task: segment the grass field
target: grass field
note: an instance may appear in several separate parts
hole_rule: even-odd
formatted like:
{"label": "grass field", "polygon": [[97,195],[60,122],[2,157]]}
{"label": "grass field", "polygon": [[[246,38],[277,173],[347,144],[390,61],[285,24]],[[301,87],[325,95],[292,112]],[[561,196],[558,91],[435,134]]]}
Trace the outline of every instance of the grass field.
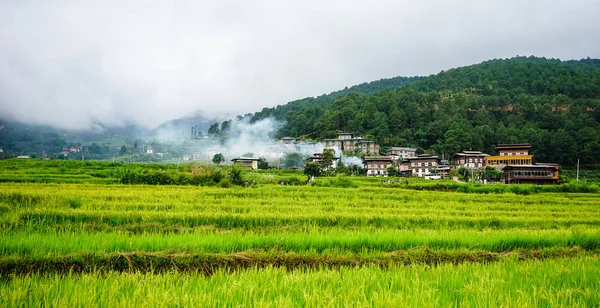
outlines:
{"label": "grass field", "polygon": [[[520,306],[599,306],[600,302],[600,196],[592,186],[549,190],[534,188],[527,194],[499,189],[491,193],[478,191],[441,191],[439,183],[414,180],[407,186],[381,184],[380,179],[357,177],[338,179],[318,179],[319,185],[282,186],[275,184],[279,178],[304,177],[294,172],[243,172],[244,179],[258,182],[250,188],[183,185],[123,185],[113,175],[118,167],[109,163],[57,163],[54,167],[27,161],[28,166],[5,163],[3,178],[33,178],[42,175],[53,180],[40,182],[11,180],[0,184],[0,306],[239,306]],[[146,169],[191,172],[192,167],[153,164],[127,167],[138,171]],[[88,181],[59,180],[70,174],[87,175]],[[422,190],[433,185],[439,186],[431,190]]]}

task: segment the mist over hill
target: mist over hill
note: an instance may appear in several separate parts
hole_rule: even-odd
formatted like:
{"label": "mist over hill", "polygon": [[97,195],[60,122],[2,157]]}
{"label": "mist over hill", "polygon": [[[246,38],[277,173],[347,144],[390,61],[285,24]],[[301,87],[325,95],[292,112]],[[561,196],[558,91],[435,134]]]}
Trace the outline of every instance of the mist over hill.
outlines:
{"label": "mist over hill", "polygon": [[267,119],[278,124],[273,137],[294,136],[309,140],[318,140],[335,136],[340,131],[353,132],[376,140],[383,148],[391,146],[415,146],[422,152],[427,152],[448,158],[458,151],[472,149],[492,153],[497,143],[530,142],[536,160],[571,165],[578,159],[587,164],[600,164],[597,154],[600,150],[600,60],[591,58],[567,61],[534,57],[517,57],[509,59],[495,59],[472,65],[448,70],[426,77],[395,77],[361,84],[315,97],[304,98],[273,107],[266,107],[257,112],[238,116],[232,119],[209,117],[197,112],[188,116],[165,122],[151,130],[132,124],[121,126],[105,126],[97,122],[93,129],[82,131],[67,131],[51,127],[4,122],[7,129],[0,131],[0,145],[5,151],[17,154],[55,152],[63,145],[78,143],[107,142],[114,148],[124,145],[131,149],[134,142],[185,140],[195,136],[206,136],[211,127],[218,130],[237,121],[251,124]]}

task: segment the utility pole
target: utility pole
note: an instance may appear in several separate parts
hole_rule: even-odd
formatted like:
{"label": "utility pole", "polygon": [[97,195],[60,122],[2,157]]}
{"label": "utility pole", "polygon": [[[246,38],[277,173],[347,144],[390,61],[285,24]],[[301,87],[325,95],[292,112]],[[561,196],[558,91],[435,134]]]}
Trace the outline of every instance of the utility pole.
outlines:
{"label": "utility pole", "polygon": [[579,158],[577,161],[577,172],[576,179],[578,183],[579,180]]}
{"label": "utility pole", "polygon": [[475,183],[474,174],[474,167],[471,168],[472,174],[472,179],[471,179],[473,183]]}

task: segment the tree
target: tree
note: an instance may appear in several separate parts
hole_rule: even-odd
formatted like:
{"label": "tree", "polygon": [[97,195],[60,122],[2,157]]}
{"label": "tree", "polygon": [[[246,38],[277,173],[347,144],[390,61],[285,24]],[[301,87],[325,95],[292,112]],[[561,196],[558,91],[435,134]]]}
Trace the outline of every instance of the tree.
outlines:
{"label": "tree", "polygon": [[234,164],[231,169],[229,173],[228,172],[228,177],[232,184],[236,185],[240,185],[243,183],[243,179],[241,175],[241,168]]}
{"label": "tree", "polygon": [[88,151],[90,154],[97,155],[102,155],[103,151],[102,147],[101,147],[97,144],[95,142],[90,146],[89,147]]}
{"label": "tree", "polygon": [[288,153],[284,156],[283,160],[283,164],[284,168],[289,169],[296,168],[300,168],[304,166],[304,158],[300,153],[292,152],[293,153]]}
{"label": "tree", "polygon": [[258,161],[258,169],[264,170],[269,168],[269,167],[268,163],[265,158],[261,157]]}
{"label": "tree", "polygon": [[322,171],[321,166],[322,165],[317,162],[309,162],[305,165],[304,170],[304,174],[306,174],[310,176],[318,176],[320,175]]}
{"label": "tree", "polygon": [[396,176],[398,175],[398,171],[394,166],[390,166],[387,168],[387,172],[388,176]]}
{"label": "tree", "polygon": [[328,170],[332,165],[333,161],[335,158],[335,150],[330,148],[327,148],[323,150],[322,160],[321,162],[321,166],[323,170]]}
{"label": "tree", "polygon": [[220,153],[216,153],[218,154],[215,154],[212,160],[212,162],[218,165],[222,164],[225,160],[224,156]]}
{"label": "tree", "polygon": [[221,128],[220,130],[222,134],[224,134],[228,132],[230,130],[231,126],[231,120],[227,120],[229,121],[223,121],[221,124]]}
{"label": "tree", "polygon": [[219,124],[215,122],[209,127],[208,132],[209,135],[220,135]]}
{"label": "tree", "polygon": [[127,153],[127,149],[125,145],[124,145],[120,148],[119,155],[121,156],[125,155]]}

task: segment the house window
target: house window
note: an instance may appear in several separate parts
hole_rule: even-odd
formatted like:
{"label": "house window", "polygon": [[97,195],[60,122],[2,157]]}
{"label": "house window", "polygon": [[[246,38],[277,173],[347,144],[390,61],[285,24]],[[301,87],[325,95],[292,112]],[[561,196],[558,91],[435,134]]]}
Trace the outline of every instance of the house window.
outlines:
{"label": "house window", "polygon": [[424,166],[428,167],[426,166],[429,166],[429,164],[430,163],[426,162],[425,161]]}

